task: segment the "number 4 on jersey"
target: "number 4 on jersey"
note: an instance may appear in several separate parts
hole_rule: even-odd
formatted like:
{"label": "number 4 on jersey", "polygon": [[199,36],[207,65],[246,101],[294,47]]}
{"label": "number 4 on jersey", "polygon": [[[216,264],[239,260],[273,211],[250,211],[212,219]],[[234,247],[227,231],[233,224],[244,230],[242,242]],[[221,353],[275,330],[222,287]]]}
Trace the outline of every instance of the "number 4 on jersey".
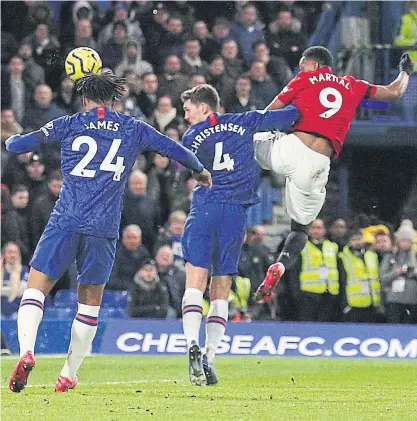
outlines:
{"label": "number 4 on jersey", "polygon": [[230,171],[234,169],[234,159],[231,159],[229,154],[227,153],[223,155],[223,142],[219,142],[215,144],[215,154],[213,164],[213,170],[217,171],[226,170]]}

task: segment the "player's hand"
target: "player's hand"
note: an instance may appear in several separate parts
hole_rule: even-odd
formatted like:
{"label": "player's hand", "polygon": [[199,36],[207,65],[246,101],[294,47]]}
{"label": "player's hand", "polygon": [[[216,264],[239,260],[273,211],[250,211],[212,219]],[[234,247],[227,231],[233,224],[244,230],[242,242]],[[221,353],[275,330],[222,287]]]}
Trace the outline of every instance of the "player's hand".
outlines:
{"label": "player's hand", "polygon": [[414,63],[411,59],[410,55],[408,53],[404,53],[401,57],[400,62],[398,67],[400,71],[404,71],[409,75],[411,75],[413,73],[414,67]]}
{"label": "player's hand", "polygon": [[212,179],[211,174],[208,170],[204,169],[201,173],[194,173],[194,177],[199,183],[202,186],[211,188],[212,186]]}

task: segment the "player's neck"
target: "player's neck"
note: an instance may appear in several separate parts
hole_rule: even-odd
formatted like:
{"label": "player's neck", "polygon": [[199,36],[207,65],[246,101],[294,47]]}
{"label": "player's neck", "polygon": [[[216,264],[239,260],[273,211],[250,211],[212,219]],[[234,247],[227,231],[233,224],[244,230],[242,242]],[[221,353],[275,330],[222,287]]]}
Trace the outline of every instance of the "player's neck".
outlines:
{"label": "player's neck", "polygon": [[87,112],[95,108],[103,107],[112,109],[112,104],[110,103],[101,103],[101,104],[93,102],[94,101],[89,101],[85,106]]}

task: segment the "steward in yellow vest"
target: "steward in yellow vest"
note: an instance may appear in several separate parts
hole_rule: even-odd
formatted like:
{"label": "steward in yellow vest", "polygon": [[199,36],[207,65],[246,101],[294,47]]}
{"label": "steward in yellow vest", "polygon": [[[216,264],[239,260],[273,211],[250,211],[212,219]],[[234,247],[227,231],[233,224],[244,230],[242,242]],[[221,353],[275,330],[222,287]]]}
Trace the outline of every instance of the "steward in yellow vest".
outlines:
{"label": "steward in yellow vest", "polygon": [[381,290],[379,278],[379,268],[378,255],[374,252],[365,248],[365,244],[362,232],[359,229],[351,232],[349,243],[338,256],[342,260],[346,276],[346,283],[342,287],[344,294],[345,307],[344,308],[345,320],[351,322],[363,322],[372,323],[381,320]]}
{"label": "steward in yellow vest", "polygon": [[299,292],[294,291],[298,307],[299,320],[304,321],[319,321],[324,322],[337,321],[340,313],[339,284],[339,267],[342,266],[338,257],[338,245],[331,241],[325,239],[325,228],[322,219],[316,219],[312,224],[309,231],[309,238],[304,249],[302,250],[301,255],[294,268],[295,282],[299,281]]}

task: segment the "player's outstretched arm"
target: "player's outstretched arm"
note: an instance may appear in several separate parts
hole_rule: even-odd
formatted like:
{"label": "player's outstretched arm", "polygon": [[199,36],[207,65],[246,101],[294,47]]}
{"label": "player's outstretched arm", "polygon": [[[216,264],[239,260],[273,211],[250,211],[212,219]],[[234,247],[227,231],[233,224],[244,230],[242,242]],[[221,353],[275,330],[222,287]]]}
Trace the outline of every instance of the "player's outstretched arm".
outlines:
{"label": "player's outstretched arm", "polygon": [[143,146],[146,150],[151,150],[161,154],[180,163],[194,173],[194,176],[200,184],[207,187],[211,187],[212,184],[211,175],[204,167],[195,154],[177,142],[162,134],[146,123],[140,122],[141,138],[144,139]]}
{"label": "player's outstretched arm", "polygon": [[388,85],[376,85],[376,89],[375,93],[372,97],[372,99],[388,101],[399,100],[405,92],[408,86],[409,78],[413,71],[414,64],[410,57],[408,53],[404,53],[401,57],[399,67],[400,72],[396,79],[392,83]]}
{"label": "player's outstretched arm", "polygon": [[31,132],[23,135],[14,135],[8,138],[5,143],[7,150],[14,153],[19,154],[38,150],[40,146],[42,137],[40,131]]}
{"label": "player's outstretched arm", "polygon": [[258,112],[255,111],[254,113],[259,113],[258,122],[256,129],[258,131],[285,131],[289,129],[300,116],[299,109],[294,105],[289,105],[284,108],[279,110],[266,110]]}

